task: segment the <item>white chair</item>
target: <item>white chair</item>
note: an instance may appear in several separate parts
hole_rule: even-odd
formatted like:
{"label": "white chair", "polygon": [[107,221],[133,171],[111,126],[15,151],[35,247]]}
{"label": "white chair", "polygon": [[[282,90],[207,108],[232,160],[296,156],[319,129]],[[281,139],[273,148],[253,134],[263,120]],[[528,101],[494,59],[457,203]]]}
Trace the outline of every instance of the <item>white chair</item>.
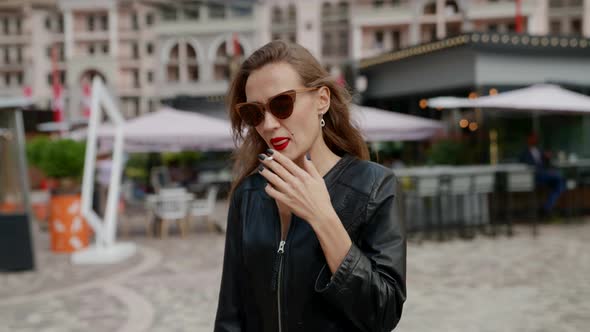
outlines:
{"label": "white chair", "polygon": [[206,197],[203,199],[198,199],[193,201],[191,205],[190,212],[190,216],[195,218],[204,217],[205,221],[208,225],[210,229],[215,226],[214,222],[212,223],[211,217],[213,216],[217,199],[217,195],[219,190],[218,186],[213,185],[208,188]]}
{"label": "white chair", "polygon": [[163,238],[167,236],[169,223],[175,221],[177,222],[182,237],[186,236],[187,219],[189,215],[190,204],[193,199],[193,195],[189,193],[183,188],[173,188],[169,189],[161,189],[156,198],[154,204],[154,212],[157,217],[160,218],[160,236]]}

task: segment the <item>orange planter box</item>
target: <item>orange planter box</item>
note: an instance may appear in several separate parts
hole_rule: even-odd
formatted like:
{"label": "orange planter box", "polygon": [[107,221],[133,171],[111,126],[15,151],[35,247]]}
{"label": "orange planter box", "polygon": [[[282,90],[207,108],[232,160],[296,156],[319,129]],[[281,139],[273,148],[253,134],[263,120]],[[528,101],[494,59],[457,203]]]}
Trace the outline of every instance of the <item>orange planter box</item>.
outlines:
{"label": "orange planter box", "polygon": [[51,196],[50,221],[51,251],[58,252],[71,253],[86,247],[89,245],[90,240],[92,233],[91,229],[84,218],[81,215],[81,199],[80,195],[55,195]]}

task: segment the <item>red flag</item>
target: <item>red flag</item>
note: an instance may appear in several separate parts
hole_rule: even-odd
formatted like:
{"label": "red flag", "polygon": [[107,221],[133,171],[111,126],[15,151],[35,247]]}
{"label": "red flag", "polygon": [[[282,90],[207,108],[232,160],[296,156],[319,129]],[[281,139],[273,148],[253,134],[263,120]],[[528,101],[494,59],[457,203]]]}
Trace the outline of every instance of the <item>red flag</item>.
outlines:
{"label": "red flag", "polygon": [[233,55],[237,57],[241,56],[241,49],[238,37],[238,34],[234,32],[233,35],[232,41],[233,45]]}
{"label": "red flag", "polygon": [[83,96],[82,100],[83,106],[83,113],[84,117],[89,118],[90,116],[91,108],[90,110],[91,92],[91,87],[89,82],[85,81],[83,84],[82,88]]}
{"label": "red flag", "polygon": [[63,119],[63,89],[59,81],[59,73],[57,67],[57,63],[58,51],[56,45],[53,45],[52,50],[52,76],[53,98],[53,106],[52,104],[54,122],[61,122]]}
{"label": "red flag", "polygon": [[523,20],[521,8],[522,3],[521,0],[516,0],[516,8],[515,25],[515,29],[517,33],[522,33],[523,31]]}

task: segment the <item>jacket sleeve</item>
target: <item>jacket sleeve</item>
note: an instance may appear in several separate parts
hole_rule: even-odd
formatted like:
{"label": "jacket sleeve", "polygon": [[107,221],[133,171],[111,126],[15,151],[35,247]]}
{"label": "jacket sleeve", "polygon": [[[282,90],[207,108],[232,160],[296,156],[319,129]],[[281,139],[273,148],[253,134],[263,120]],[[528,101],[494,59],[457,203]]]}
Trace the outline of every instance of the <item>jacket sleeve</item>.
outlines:
{"label": "jacket sleeve", "polygon": [[240,212],[241,206],[237,190],[233,195],[228,212],[225,247],[220,292],[214,328],[214,332],[236,332],[243,331],[243,312],[239,280],[240,272],[242,264],[241,253],[241,235]]}
{"label": "jacket sleeve", "polygon": [[377,181],[377,187],[372,190],[367,209],[367,221],[357,240],[353,239],[353,244],[339,267],[332,277],[330,270],[325,265],[316,281],[315,288],[326,300],[342,312],[362,331],[391,331],[397,324],[401,317],[403,304],[406,298],[405,276],[406,264],[406,244],[405,233],[399,218],[395,197],[395,179],[393,174],[388,174],[381,181]]}

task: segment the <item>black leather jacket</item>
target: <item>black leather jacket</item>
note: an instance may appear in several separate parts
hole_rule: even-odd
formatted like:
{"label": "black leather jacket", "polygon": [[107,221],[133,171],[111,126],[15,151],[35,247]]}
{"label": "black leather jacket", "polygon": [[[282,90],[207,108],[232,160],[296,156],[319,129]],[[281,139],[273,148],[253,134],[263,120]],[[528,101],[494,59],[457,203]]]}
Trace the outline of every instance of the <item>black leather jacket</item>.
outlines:
{"label": "black leather jacket", "polygon": [[250,175],[237,189],[232,197],[229,210],[222,280],[214,331],[292,332],[298,331],[391,331],[400,319],[406,295],[405,281],[406,253],[405,235],[397,212],[395,196],[395,179],[392,171],[377,164],[345,155],[324,177],[334,208],[354,243],[336,273],[332,276],[315,233],[305,220],[293,216],[284,246],[280,247],[280,221],[276,204],[264,191],[266,180],[259,174]]}

